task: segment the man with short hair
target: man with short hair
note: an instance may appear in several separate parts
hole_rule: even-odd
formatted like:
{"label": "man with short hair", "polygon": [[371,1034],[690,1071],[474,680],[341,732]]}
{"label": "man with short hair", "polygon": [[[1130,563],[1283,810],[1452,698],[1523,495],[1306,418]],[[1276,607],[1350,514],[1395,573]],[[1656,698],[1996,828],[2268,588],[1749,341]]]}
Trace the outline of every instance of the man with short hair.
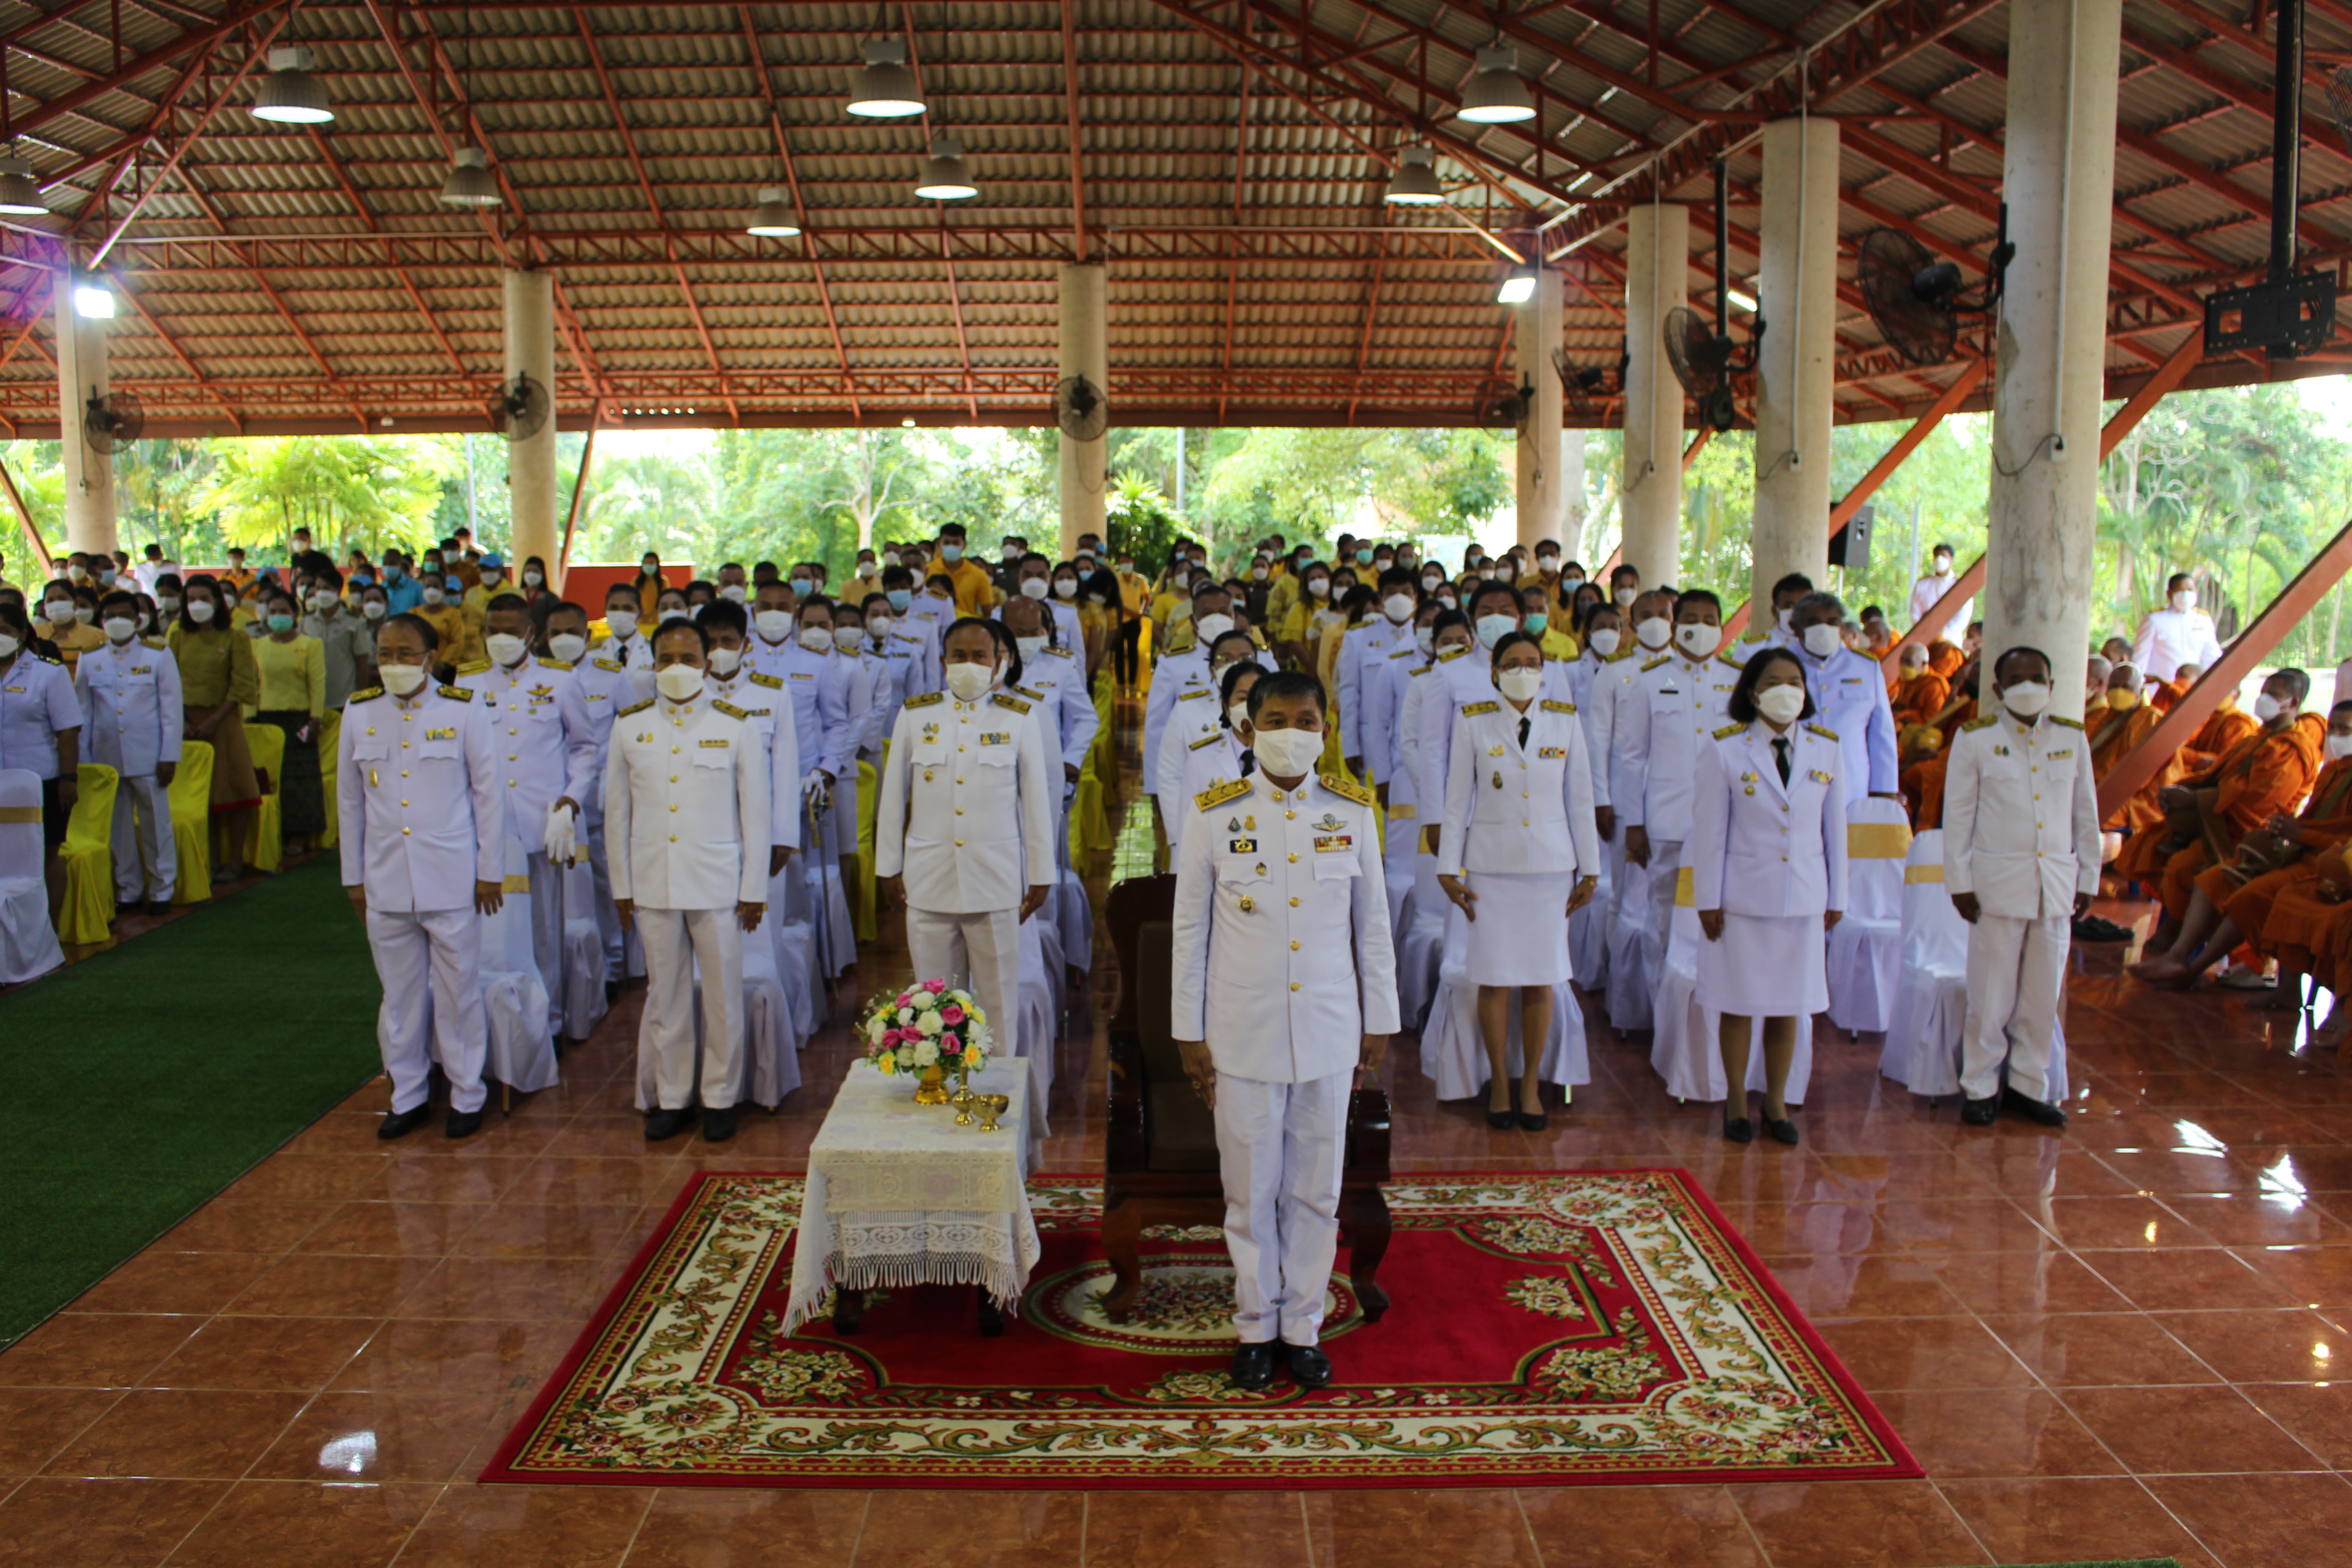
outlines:
{"label": "man with short hair", "polygon": [[320,642],[325,687],[324,704],[328,712],[339,712],[354,689],[374,681],[373,640],[362,617],[342,603],[341,575],[330,565],[321,564],[313,575],[311,588],[299,625],[299,632]]}
{"label": "man with short hair", "polygon": [[1943,602],[1958,582],[1953,571],[1954,551],[1950,543],[1938,542],[1932,547],[1930,572],[1916,581],[1909,596],[1907,620],[1918,641],[1929,642],[1939,639],[1958,643],[1956,628],[1966,628],[1971,617],[1973,596],[1958,598],[1948,605]]}
{"label": "man with short hair", "polygon": [[181,755],[184,721],[178,666],[163,637],[139,637],[138,601],[131,593],[119,588],[103,595],[99,605],[103,645],[80,656],[72,680],[81,709],[84,754],[89,761],[117,769],[119,779],[110,833],[117,904],[133,910],[144,900],[150,915],[167,914],[176,882],[176,848],[167,793]]}
{"label": "man with short hair", "polygon": [[967,556],[965,526],[950,522],[940,530],[940,548],[943,564],[941,569],[950,580],[957,616],[977,616],[993,605],[998,596],[989,570]]}
{"label": "man with short hair", "polygon": [[1846,616],[1842,601],[1834,595],[1818,591],[1807,593],[1792,605],[1790,644],[1815,704],[1818,727],[1840,742],[1844,765],[1841,771],[1849,807],[1866,795],[1899,800],[1897,750],[1891,709],[1883,674],[1874,661],[1846,647],[1843,638]]}
{"label": "man with short hair", "polygon": [[2150,681],[2161,684],[2174,679],[2179,667],[2187,662],[2210,669],[2222,656],[2211,616],[2198,606],[2198,594],[2192,575],[2177,572],[2167,582],[2167,605],[2145,615],[2137,632],[2132,660]]}
{"label": "man with short hair", "polygon": [[1412,571],[1390,564],[1376,579],[1378,615],[1368,615],[1347,632],[1341,642],[1335,670],[1338,711],[1345,717],[1342,723],[1343,765],[1360,781],[1367,763],[1365,728],[1358,718],[1363,708],[1362,689],[1367,668],[1401,652],[1414,649],[1413,619],[1421,603]]}

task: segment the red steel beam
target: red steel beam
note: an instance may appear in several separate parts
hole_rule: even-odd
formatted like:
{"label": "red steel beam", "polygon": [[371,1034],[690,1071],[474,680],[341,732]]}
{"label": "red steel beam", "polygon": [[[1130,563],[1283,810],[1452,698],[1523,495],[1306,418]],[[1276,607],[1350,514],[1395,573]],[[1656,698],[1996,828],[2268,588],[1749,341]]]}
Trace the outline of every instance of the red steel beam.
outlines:
{"label": "red steel beam", "polygon": [[1076,9],[1078,0],[1061,0],[1062,60],[1066,112],[1070,174],[1073,249],[1082,261],[1088,256],[1085,182],[1082,163],[1079,84],[1079,59],[1076,36]]}
{"label": "red steel beam", "polygon": [[2103,462],[2119,443],[2167,392],[2173,390],[2202,357],[2204,340],[2203,324],[2200,321],[2143,384],[2102,427],[2098,458]]}
{"label": "red steel beam", "polygon": [[19,531],[38,564],[42,579],[51,579],[58,575],[58,568],[46,545],[14,477],[4,464],[0,464],[0,487],[17,520]]}
{"label": "red steel beam", "polygon": [[13,118],[12,130],[18,137],[27,136],[49,123],[71,114],[114,91],[129,89],[130,84],[189,52],[215,43],[253,19],[283,8],[280,0],[248,0],[247,4],[233,5],[210,26],[195,28],[124,63],[121,68],[45,102],[28,113]]}
{"label": "red steel beam", "polygon": [[[371,205],[363,198],[318,125],[306,126],[310,139],[361,221],[374,234],[387,233]],[[425,300],[410,270],[395,258],[388,263],[419,316],[447,357],[454,371],[461,375],[467,373],[467,365]]]}
{"label": "red steel beam", "polygon": [[586,426],[583,454],[568,510],[564,531],[554,572],[556,592],[561,598],[568,569],[569,555],[577,525],[583,513],[583,501],[588,490],[598,428],[603,416],[603,405],[600,401],[593,405]]}

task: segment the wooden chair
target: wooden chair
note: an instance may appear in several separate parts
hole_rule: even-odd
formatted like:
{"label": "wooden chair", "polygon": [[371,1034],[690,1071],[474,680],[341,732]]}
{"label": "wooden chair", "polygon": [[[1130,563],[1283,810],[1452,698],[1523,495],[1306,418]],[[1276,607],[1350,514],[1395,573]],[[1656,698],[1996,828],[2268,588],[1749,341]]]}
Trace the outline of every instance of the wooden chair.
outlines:
{"label": "wooden chair", "polygon": [[[1117,1278],[1103,1304],[1112,1322],[1127,1322],[1140,1283],[1139,1240],[1146,1226],[1222,1226],[1225,1207],[1213,1116],[1187,1079],[1170,1027],[1174,874],[1121,880],[1109,892],[1107,915],[1118,965],[1119,990],[1109,1030],[1108,1121],[1101,1241]],[[1385,1091],[1369,1081],[1354,1092],[1349,1107],[1339,1213],[1341,1244],[1350,1248],[1349,1274],[1367,1321],[1379,1321],[1390,1301],[1374,1279],[1391,1237],[1391,1219],[1381,1184],[1390,1179],[1391,1110]]]}

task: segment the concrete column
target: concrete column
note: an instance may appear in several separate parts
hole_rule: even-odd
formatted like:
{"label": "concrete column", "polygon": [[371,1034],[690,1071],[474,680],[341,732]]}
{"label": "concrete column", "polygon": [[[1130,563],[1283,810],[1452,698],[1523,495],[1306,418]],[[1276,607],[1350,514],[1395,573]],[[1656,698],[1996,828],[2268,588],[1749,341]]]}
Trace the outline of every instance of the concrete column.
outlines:
{"label": "concrete column", "polygon": [[[1581,427],[1562,429],[1559,441],[1560,484],[1560,512],[1559,533],[1563,563],[1580,559],[1589,511],[1587,487],[1587,449],[1589,432]],[[1595,563],[1586,563],[1588,570]]]}
{"label": "concrete column", "polygon": [[[1107,269],[1101,264],[1073,264],[1059,268],[1057,362],[1059,377],[1083,375],[1108,396]],[[1070,558],[1082,533],[1105,531],[1108,438],[1107,434],[1091,441],[1076,441],[1065,434],[1059,442],[1060,557]]]}
{"label": "concrete column", "polygon": [[1534,296],[1517,308],[1516,359],[1520,385],[1532,387],[1530,405],[1517,434],[1517,542],[1531,547],[1544,539],[1560,539],[1564,481],[1560,448],[1564,391],[1553,357],[1563,345],[1563,279],[1557,272],[1539,269]]}
{"label": "concrete column", "polygon": [[1626,328],[1629,360],[1625,377],[1622,482],[1622,559],[1638,569],[1644,589],[1679,578],[1685,397],[1664,350],[1663,320],[1671,310],[1686,303],[1689,244],[1689,210],[1680,205],[1636,205],[1628,217]]}
{"label": "concrete column", "polygon": [[1757,385],[1751,604],[1769,605],[1770,585],[1786,573],[1800,572],[1826,585],[1837,268],[1839,126],[1826,118],[1777,121],[1763,130],[1759,307],[1768,327],[1760,345]]}
{"label": "concrete column", "polygon": [[[532,555],[541,556],[552,574],[561,547],[556,447],[557,420],[551,416],[539,431],[529,437],[506,443],[511,511],[510,571],[519,574],[521,561]],[[509,271],[504,274],[504,375],[509,381],[524,374],[552,390],[555,370],[552,273],[541,271]]]}
{"label": "concrete column", "polygon": [[65,475],[66,544],[68,552],[112,551],[119,543],[112,458],[91,449],[81,434],[86,403],[94,395],[102,395],[110,389],[107,321],[77,315],[72,300],[76,288],[88,280],[85,274],[71,269],[59,275],[54,292],[55,332],[59,393],[61,446]]}
{"label": "concrete column", "polygon": [[2079,717],[2082,686],[2075,674],[2087,647],[2095,543],[2121,0],[2043,0],[2011,7],[2004,185],[2017,254],[2010,265],[1998,323],[1986,592],[1981,603],[1989,654],[2022,643],[2048,652],[2054,666],[2051,711]]}

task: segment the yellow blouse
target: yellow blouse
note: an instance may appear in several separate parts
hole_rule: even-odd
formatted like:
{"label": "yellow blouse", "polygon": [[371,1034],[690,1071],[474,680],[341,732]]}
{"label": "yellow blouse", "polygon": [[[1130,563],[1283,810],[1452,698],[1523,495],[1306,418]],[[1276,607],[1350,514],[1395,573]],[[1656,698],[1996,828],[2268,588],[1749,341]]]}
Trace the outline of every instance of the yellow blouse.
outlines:
{"label": "yellow blouse", "polygon": [[307,711],[313,719],[324,717],[325,678],[323,644],[319,638],[299,634],[284,643],[268,636],[252,641],[259,694],[253,706],[258,711]]}
{"label": "yellow blouse", "polygon": [[215,626],[191,631],[175,618],[169,627],[166,643],[179,663],[184,707],[209,710],[231,700],[248,708],[258,700],[259,689],[253,640],[242,632]]}

